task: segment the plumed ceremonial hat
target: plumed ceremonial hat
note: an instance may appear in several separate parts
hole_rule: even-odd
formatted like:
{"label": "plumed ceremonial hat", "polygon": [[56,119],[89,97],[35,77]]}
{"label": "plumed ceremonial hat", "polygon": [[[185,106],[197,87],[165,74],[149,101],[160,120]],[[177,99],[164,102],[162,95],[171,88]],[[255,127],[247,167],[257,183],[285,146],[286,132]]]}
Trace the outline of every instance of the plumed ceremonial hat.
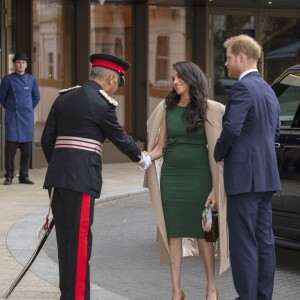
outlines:
{"label": "plumed ceremonial hat", "polygon": [[21,53],[22,52],[18,53],[15,53],[15,55],[13,59],[12,60],[15,64],[15,61],[20,60],[26,60],[24,61],[28,62],[28,58],[26,54],[25,53]]}
{"label": "plumed ceremonial hat", "polygon": [[125,84],[125,80],[124,76],[126,71],[129,67],[129,63],[115,56],[107,54],[92,54],[90,57],[90,62],[92,63],[92,67],[94,67],[98,66],[107,68],[116,71],[120,76],[120,81],[119,86],[124,86]]}

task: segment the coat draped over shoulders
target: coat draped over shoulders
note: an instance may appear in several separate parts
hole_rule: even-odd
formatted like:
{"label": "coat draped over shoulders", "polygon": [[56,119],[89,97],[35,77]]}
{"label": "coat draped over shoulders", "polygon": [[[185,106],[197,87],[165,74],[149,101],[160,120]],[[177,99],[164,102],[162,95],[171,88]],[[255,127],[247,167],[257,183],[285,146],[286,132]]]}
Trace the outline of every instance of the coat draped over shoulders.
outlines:
{"label": "coat draped over shoulders", "polygon": [[[227,210],[226,197],[224,189],[223,168],[215,162],[213,154],[216,142],[219,137],[222,130],[222,120],[225,110],[224,104],[211,100],[207,100],[208,107],[207,112],[207,121],[205,121],[205,128],[208,145],[208,158],[212,176],[212,180],[217,200],[218,213],[219,217],[219,238],[215,245],[215,250],[217,254],[220,275],[229,268],[229,248],[228,239],[227,218],[226,220]],[[157,236],[159,244],[160,254],[160,259],[161,263],[171,264],[172,262],[168,245],[168,241],[163,211],[161,199],[159,179],[160,181],[160,171],[163,160],[162,158],[157,160],[149,167],[145,173],[144,182],[144,187],[149,188],[151,203],[157,226]],[[163,100],[157,106],[147,121],[148,145],[147,149],[149,152],[156,146],[158,135],[165,109],[165,101]],[[191,238],[183,238],[182,244],[183,248],[183,256],[199,256],[198,246],[196,240]]]}

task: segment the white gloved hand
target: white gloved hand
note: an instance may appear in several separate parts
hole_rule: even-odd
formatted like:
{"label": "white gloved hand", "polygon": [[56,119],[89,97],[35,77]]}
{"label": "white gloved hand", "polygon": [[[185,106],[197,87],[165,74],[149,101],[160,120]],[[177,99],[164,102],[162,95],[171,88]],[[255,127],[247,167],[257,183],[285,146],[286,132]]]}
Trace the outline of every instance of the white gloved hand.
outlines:
{"label": "white gloved hand", "polygon": [[146,153],[145,152],[141,152],[140,159],[141,159],[138,164],[139,164],[139,166],[141,170],[145,170],[148,169],[148,168],[152,163],[151,157]]}

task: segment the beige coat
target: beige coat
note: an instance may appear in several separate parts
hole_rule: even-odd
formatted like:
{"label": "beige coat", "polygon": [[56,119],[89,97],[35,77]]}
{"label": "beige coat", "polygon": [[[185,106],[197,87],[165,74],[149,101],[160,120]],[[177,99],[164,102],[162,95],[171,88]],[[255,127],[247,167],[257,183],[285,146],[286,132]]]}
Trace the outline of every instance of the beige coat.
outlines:
{"label": "beige coat", "polygon": [[[226,200],[223,181],[223,169],[214,161],[213,153],[216,141],[220,135],[222,128],[222,119],[225,109],[224,105],[214,101],[208,100],[207,118],[209,122],[205,122],[205,127],[208,145],[209,160],[212,176],[213,185],[217,199],[218,212],[219,216],[219,238],[215,246],[219,263],[219,274],[225,271],[229,268],[229,256],[228,233],[226,215]],[[162,159],[158,159],[149,167],[145,174],[144,186],[149,188],[151,203],[158,229],[158,237],[160,252],[161,263],[166,263],[170,264],[171,260],[162,206],[161,199],[159,182]],[[156,145],[160,126],[165,108],[165,101],[161,101],[156,108],[150,117],[147,122],[148,138],[148,149],[149,153]],[[197,243],[195,239],[187,238],[183,238],[183,256],[194,256],[199,254]]]}

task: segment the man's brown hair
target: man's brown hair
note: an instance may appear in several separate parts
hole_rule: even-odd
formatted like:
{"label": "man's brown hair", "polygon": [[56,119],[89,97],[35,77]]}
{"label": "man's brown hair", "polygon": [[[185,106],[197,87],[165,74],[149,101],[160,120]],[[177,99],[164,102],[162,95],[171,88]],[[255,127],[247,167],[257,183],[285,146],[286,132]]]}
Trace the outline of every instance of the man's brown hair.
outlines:
{"label": "man's brown hair", "polygon": [[242,35],[235,36],[228,39],[224,42],[224,47],[226,48],[230,48],[232,53],[236,55],[240,52],[244,54],[250,59],[256,60],[256,61],[260,58],[262,50],[260,45],[251,37],[247,35],[242,34]]}

